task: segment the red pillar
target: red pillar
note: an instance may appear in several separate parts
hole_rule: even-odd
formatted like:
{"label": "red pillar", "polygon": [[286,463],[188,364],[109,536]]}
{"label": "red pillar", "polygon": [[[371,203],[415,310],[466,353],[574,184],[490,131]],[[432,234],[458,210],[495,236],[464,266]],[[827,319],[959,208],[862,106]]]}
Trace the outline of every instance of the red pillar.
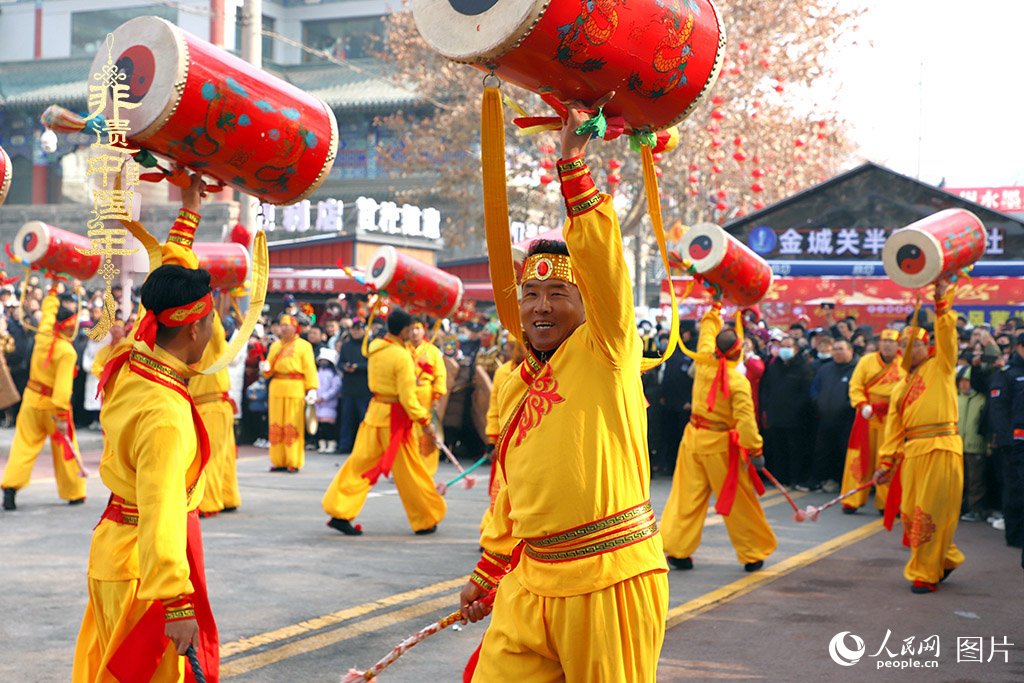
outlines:
{"label": "red pillar", "polygon": [[49,166],[46,164],[33,165],[32,192],[32,204],[44,204],[48,203],[48,174]]}
{"label": "red pillar", "polygon": [[43,13],[42,4],[41,0],[37,0],[35,7],[35,29],[34,52],[34,58],[38,59],[42,58],[42,35]]}
{"label": "red pillar", "polygon": [[224,0],[210,0],[210,42],[217,47],[224,47],[224,14],[225,10],[224,5]]}

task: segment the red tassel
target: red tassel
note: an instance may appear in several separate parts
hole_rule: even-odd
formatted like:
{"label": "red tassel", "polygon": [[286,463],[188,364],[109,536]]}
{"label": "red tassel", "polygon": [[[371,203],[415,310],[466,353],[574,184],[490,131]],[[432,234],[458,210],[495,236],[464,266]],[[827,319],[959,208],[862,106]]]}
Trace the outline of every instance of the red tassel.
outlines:
{"label": "red tassel", "polygon": [[252,239],[252,235],[245,227],[240,224],[236,224],[232,229],[230,235],[230,241],[241,245],[247,248],[250,246]]}
{"label": "red tassel", "polygon": [[151,349],[155,347],[155,342],[158,324],[156,315],[151,311],[147,311],[142,320],[138,322],[138,327],[134,338],[139,341],[144,341]]}

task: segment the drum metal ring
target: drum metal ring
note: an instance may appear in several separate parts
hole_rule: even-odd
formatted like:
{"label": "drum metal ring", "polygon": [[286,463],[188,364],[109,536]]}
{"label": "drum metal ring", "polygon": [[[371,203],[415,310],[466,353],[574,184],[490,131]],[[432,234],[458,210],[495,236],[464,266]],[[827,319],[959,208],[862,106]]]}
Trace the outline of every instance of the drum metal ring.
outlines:
{"label": "drum metal ring", "polygon": [[482,81],[484,88],[495,88],[500,89],[502,82],[501,78],[496,75],[493,70],[483,77]]}

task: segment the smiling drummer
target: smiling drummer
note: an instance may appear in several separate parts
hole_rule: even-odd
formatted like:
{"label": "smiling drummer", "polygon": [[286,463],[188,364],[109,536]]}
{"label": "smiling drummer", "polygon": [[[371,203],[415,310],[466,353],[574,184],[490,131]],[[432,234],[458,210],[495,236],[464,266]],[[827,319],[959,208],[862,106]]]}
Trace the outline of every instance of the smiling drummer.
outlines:
{"label": "smiling drummer", "polygon": [[463,615],[476,622],[490,611],[479,599],[500,582],[473,681],[546,680],[653,681],[665,627],[668,591],[665,560],[649,498],[649,471],[644,400],[640,377],[641,341],[635,330],[630,279],[621,249],[621,235],[610,197],[595,187],[583,155],[588,138],[575,133],[587,115],[572,104],[562,134],[562,157],[558,169],[569,217],[564,232],[566,242],[535,241],[526,260],[521,283],[520,316],[527,344],[527,358],[502,386],[500,400],[501,431],[495,449],[506,484],[496,500],[493,519],[482,537],[483,557],[461,596]]}

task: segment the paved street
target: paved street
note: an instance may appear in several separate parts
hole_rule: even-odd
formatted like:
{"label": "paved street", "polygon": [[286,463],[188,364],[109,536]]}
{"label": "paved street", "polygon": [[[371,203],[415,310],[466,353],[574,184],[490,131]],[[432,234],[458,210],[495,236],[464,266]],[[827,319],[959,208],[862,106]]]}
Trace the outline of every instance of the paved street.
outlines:
{"label": "paved street", "polygon": [[[659,670],[659,681],[691,680],[840,681],[926,680],[933,681],[1003,681],[1024,679],[1024,629],[1019,616],[1024,595],[1019,550],[1006,547],[1000,534],[985,524],[961,524],[956,539],[968,560],[934,595],[912,595],[901,573],[907,554],[897,533],[885,534],[875,513],[847,516],[829,509],[818,523],[795,523],[786,500],[771,491],[762,499],[781,546],[759,573],[746,574],[735,558],[720,518],[711,515],[692,572],[671,571],[669,628]],[[457,595],[477,559],[478,522],[486,500],[486,486],[448,491],[449,513],[435,536],[419,537],[411,533],[394,488],[386,482],[376,488],[359,519],[366,534],[357,538],[344,537],[327,528],[319,499],[344,457],[310,454],[300,474],[269,474],[266,452],[243,447],[238,464],[243,507],[203,522],[209,588],[222,642],[222,677],[234,681],[336,681],[351,667],[368,668],[404,638],[456,608]],[[90,534],[105,504],[106,491],[98,477],[98,436],[84,433],[81,444],[92,474],[85,506],[70,508],[56,497],[49,454],[40,456],[33,485],[19,493],[17,512],[0,513],[0,680],[40,682],[69,680],[76,634],[86,601],[86,567]],[[462,666],[483,635],[479,624],[437,634],[402,657],[382,678],[392,682],[460,681]],[[854,665],[841,667],[828,655],[831,640],[848,630],[839,652],[862,649]],[[662,510],[670,481],[657,478],[651,487],[656,511]],[[973,652],[965,638],[980,638],[982,662],[962,661]],[[804,493],[797,504],[820,504],[832,496]],[[438,477],[452,478],[455,469],[443,463]],[[10,430],[0,430],[0,449],[11,440]],[[902,654],[910,637],[912,654]],[[892,665],[917,668],[897,672]]]}

